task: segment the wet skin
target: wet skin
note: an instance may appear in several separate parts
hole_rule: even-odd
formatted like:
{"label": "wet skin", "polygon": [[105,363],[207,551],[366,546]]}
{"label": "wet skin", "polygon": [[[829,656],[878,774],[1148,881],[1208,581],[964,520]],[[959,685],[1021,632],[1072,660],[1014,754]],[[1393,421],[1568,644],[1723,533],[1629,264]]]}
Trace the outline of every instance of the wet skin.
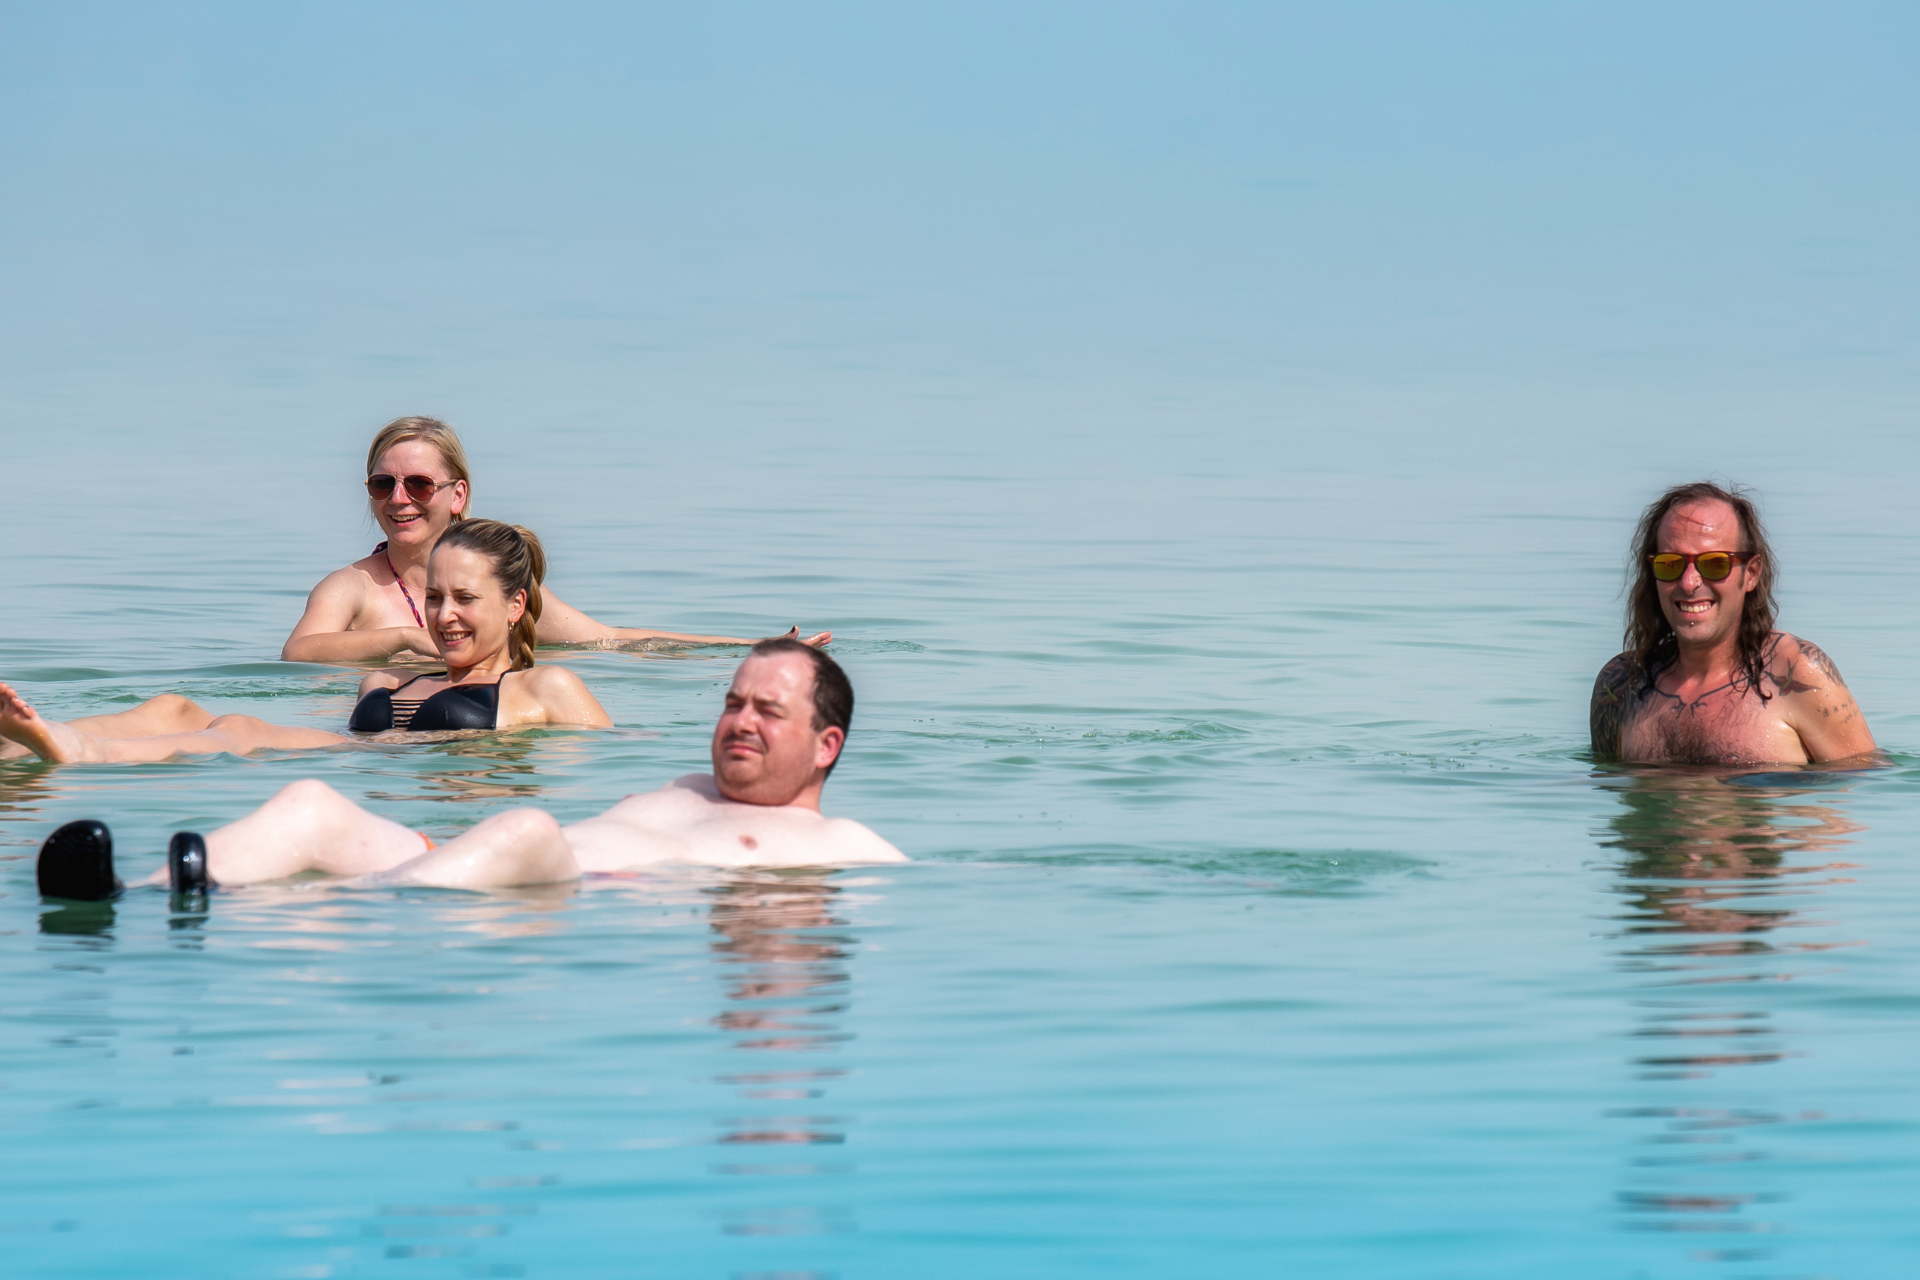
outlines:
{"label": "wet skin", "polygon": [[[1590,712],[1594,753],[1631,762],[1713,764],[1803,763],[1868,757],[1876,747],[1862,713],[1831,659],[1814,644],[1783,632],[1773,632],[1763,649],[1762,676],[1756,685],[1739,657],[1738,632],[1747,596],[1762,583],[1763,563],[1753,558],[1716,583],[1705,579],[1691,562],[1678,581],[1656,584],[1663,614],[1674,630],[1679,655],[1647,684],[1624,653],[1609,662],[1596,680]],[[1659,552],[1743,551],[1744,537],[1735,511],[1722,501],[1677,505],[1657,530]]]}
{"label": "wet skin", "polygon": [[[352,663],[390,659],[413,661],[437,657],[429,631],[413,614],[422,604],[431,555],[439,539],[471,502],[467,481],[455,481],[443,455],[430,443],[413,439],[393,445],[376,461],[375,472],[397,476],[424,475],[442,485],[424,502],[415,502],[399,484],[385,501],[369,499],[370,510],[386,538],[388,546],[328,575],[310,593],[306,608],[282,649],[286,661]],[[695,644],[751,644],[751,639],[608,626],[586,616],[543,587],[544,606],[537,626],[540,644],[618,644],[659,640]],[[832,635],[823,631],[806,642],[826,644]]]}
{"label": "wet skin", "polygon": [[239,885],[315,871],[358,878],[365,885],[410,884],[476,888],[567,881],[588,873],[615,873],[662,862],[690,862],[722,866],[833,865],[905,861],[904,855],[870,829],[849,819],[825,817],[818,808],[822,785],[845,740],[842,729],[813,722],[811,663],[797,654],[749,656],[736,673],[711,744],[714,774],[685,776],[655,792],[629,797],[599,816],[563,827],[546,811],[522,808],[495,815],[435,849],[427,849],[420,834],[364,810],[316,779],[291,784],[253,814],[207,835],[210,873],[219,884]]}
{"label": "wet skin", "polygon": [[[456,684],[499,684],[496,728],[548,724],[611,727],[611,719],[576,674],[553,665],[513,671],[509,642],[511,628],[527,608],[525,591],[508,598],[485,555],[463,546],[435,550],[423,599],[429,640],[447,662],[447,672],[415,680],[408,693],[421,699]],[[132,763],[162,761],[182,755],[222,753],[241,755],[264,749],[310,749],[339,745],[351,739],[322,730],[272,724],[247,715],[214,717],[184,698],[167,694],[127,713],[66,723],[47,721],[11,687],[0,683],[0,735],[14,754],[33,753],[51,762]],[[358,693],[401,685],[406,677],[384,669],[364,677]]]}

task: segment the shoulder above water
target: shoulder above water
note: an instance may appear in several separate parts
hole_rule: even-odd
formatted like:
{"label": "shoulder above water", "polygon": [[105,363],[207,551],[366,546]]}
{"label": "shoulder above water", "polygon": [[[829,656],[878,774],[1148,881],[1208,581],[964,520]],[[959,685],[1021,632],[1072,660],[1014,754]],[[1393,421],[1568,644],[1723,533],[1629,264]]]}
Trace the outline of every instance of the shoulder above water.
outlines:
{"label": "shoulder above water", "polygon": [[[738,859],[743,865],[762,860],[789,863],[872,863],[909,861],[904,854],[864,824],[849,818],[824,816],[816,810],[800,806],[761,806],[730,801],[721,795],[711,774],[685,774],[653,792],[629,797],[618,807],[631,807],[632,822],[686,833],[724,829],[732,842],[744,833],[756,839]],[[804,846],[787,850],[787,856],[773,857],[775,846],[761,847],[761,839],[802,840]]]}
{"label": "shoulder above water", "polygon": [[1599,756],[1616,756],[1620,754],[1622,729],[1631,712],[1635,697],[1635,685],[1640,678],[1637,666],[1629,654],[1623,652],[1608,662],[1596,677],[1590,703],[1590,728],[1591,750]]}
{"label": "shoulder above water", "polygon": [[1845,690],[1847,686],[1835,663],[1820,647],[1809,641],[1786,632],[1775,632],[1769,641],[1765,660],[1767,676],[1777,694],[1791,695],[1829,690]]}

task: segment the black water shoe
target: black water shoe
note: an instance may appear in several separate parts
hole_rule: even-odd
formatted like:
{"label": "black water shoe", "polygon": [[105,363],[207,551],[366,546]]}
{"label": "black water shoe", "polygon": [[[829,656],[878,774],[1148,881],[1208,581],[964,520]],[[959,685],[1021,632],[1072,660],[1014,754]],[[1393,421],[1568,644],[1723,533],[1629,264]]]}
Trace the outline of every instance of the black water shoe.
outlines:
{"label": "black water shoe", "polygon": [[103,901],[118,894],[123,886],[114,873],[111,834],[105,823],[94,820],[80,820],[61,826],[43,843],[37,863],[38,888],[43,897],[80,901]]}
{"label": "black water shoe", "polygon": [[168,865],[172,892],[177,895],[204,895],[212,888],[212,882],[208,874],[208,855],[203,837],[193,832],[177,832],[171,839],[168,852]]}

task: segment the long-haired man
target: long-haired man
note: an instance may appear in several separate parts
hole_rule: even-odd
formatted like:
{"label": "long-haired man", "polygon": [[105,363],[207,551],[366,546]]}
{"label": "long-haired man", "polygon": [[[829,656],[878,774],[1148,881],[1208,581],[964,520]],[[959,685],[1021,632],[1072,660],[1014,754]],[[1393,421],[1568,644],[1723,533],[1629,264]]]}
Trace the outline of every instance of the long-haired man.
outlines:
{"label": "long-haired man", "polygon": [[1591,738],[1594,754],[1628,761],[1734,765],[1831,761],[1869,755],[1876,747],[1863,715],[1831,659],[1814,644],[1775,629],[1775,562],[1757,511],[1744,492],[1701,481],[1670,488],[1643,512],[1634,537],[1634,581],[1627,600],[1626,650],[1602,668],[1591,701]]}

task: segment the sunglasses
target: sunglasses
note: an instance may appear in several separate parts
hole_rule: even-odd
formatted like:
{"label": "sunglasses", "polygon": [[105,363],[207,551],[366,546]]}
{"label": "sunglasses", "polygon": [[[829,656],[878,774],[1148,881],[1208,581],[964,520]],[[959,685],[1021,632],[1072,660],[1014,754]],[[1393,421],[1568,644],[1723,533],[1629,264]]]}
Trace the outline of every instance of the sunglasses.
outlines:
{"label": "sunglasses", "polygon": [[1721,581],[1728,577],[1736,562],[1743,564],[1756,554],[1716,551],[1694,554],[1662,553],[1649,556],[1653,576],[1659,581],[1672,582],[1681,579],[1689,563],[1696,567],[1701,577],[1708,581]]}
{"label": "sunglasses", "polygon": [[366,488],[373,499],[383,501],[389,499],[397,487],[403,487],[408,498],[414,502],[424,504],[430,502],[439,489],[456,484],[457,480],[438,482],[425,475],[411,475],[400,477],[382,473],[377,473],[366,477]]}

